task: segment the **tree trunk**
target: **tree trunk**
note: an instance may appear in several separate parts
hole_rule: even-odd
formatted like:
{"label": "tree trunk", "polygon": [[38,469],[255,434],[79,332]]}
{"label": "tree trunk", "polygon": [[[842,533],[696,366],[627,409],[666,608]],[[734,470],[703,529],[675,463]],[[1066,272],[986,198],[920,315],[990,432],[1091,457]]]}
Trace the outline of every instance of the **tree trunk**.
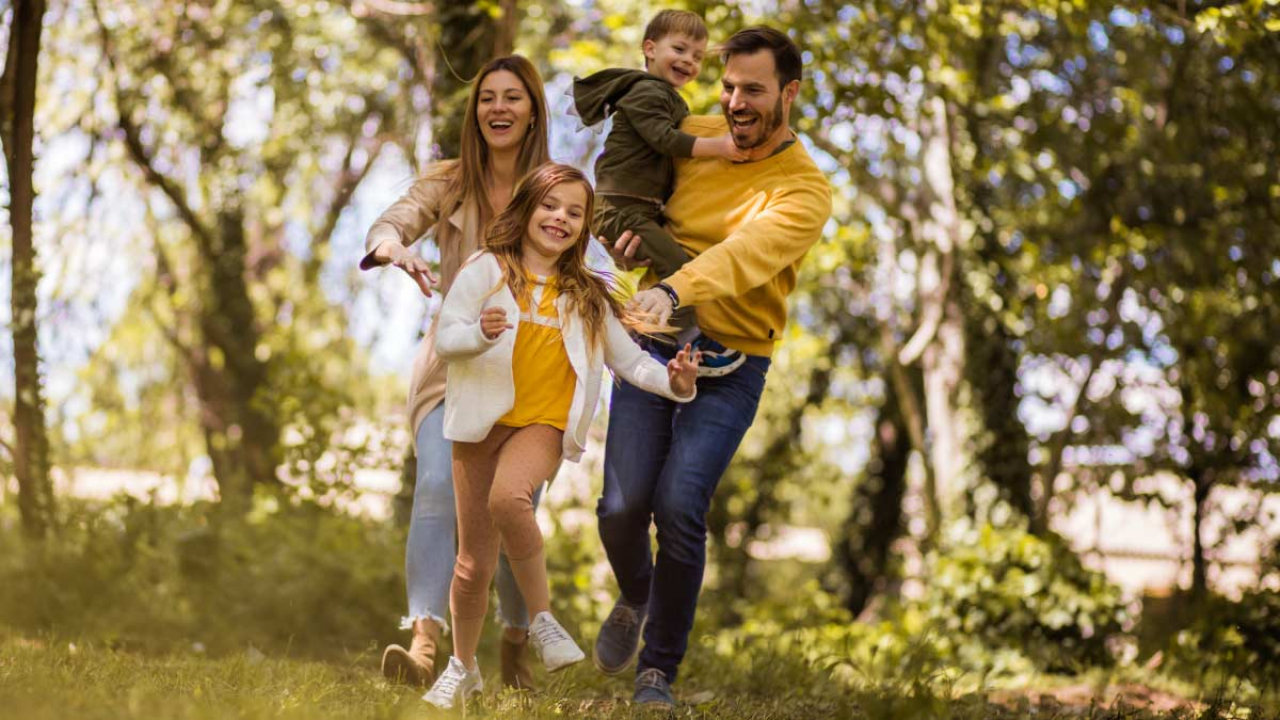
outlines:
{"label": "tree trunk", "polygon": [[1202,534],[1206,503],[1213,485],[1209,473],[1199,468],[1193,468],[1189,475],[1193,483],[1193,543],[1192,564],[1193,568],[1191,594],[1194,605],[1198,607],[1206,598],[1208,593],[1206,560]]}
{"label": "tree trunk", "polygon": [[961,478],[965,463],[957,396],[959,392],[964,363],[963,318],[956,302],[949,300],[944,310],[945,317],[938,329],[938,338],[923,351],[921,365],[924,377],[926,412],[930,437],[929,460],[934,472],[935,484],[934,492],[944,518],[952,511],[961,487]]}
{"label": "tree trunk", "polygon": [[198,373],[206,378],[196,386],[202,405],[201,416],[222,499],[235,511],[246,510],[256,482],[272,483],[281,458],[279,421],[267,396],[270,365],[256,356],[260,337],[245,277],[246,241],[241,213],[231,208],[219,211],[217,229],[200,248],[208,283],[199,306],[200,328],[210,359]]}
{"label": "tree trunk", "polygon": [[983,311],[971,300],[966,324],[968,336],[985,338],[983,342],[966,344],[965,376],[973,393],[974,401],[987,434],[975,455],[984,475],[994,483],[1003,499],[1028,521],[1033,532],[1042,533],[1031,494],[1032,469],[1028,458],[1029,440],[1025,427],[1018,417],[1019,400],[1014,390],[1017,381],[1018,357],[1012,346],[1008,330],[993,313]]}
{"label": "tree trunk", "polygon": [[887,380],[884,401],[878,412],[867,478],[855,488],[844,541],[837,546],[837,559],[851,586],[845,603],[855,616],[863,611],[873,596],[880,591],[888,574],[890,547],[903,530],[901,506],[906,489],[906,477],[912,445],[894,384]]}
{"label": "tree trunk", "polygon": [[15,428],[14,469],[19,488],[19,506],[23,528],[28,537],[40,539],[46,536],[52,519],[53,497],[50,478],[49,451],[38,359],[37,304],[38,273],[33,240],[33,212],[34,118],[39,47],[45,4],[44,0],[17,0],[14,6],[9,36],[9,52],[0,86],[0,120],[3,124],[3,142],[9,178],[10,216],[12,231],[12,285],[11,296],[15,373]]}
{"label": "tree trunk", "polygon": [[[965,460],[959,414],[959,395],[964,365],[964,316],[957,299],[959,284],[963,281],[958,262],[963,235],[955,199],[950,132],[952,121],[945,100],[937,96],[926,102],[918,128],[923,140],[922,185],[916,200],[916,232],[923,248],[918,277],[920,313],[919,328],[898,353],[898,361],[908,366],[919,360],[924,377],[925,407],[929,436],[927,460],[932,470],[925,480],[933,479],[933,488],[926,482],[926,493],[934,496],[944,518],[959,491]],[[926,543],[931,542],[938,529],[930,527]]]}

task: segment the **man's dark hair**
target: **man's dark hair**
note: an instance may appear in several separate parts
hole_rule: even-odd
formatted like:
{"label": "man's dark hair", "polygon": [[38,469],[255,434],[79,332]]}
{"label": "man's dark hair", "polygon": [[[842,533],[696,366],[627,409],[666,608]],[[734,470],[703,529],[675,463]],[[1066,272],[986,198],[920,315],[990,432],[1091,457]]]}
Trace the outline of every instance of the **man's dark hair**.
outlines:
{"label": "man's dark hair", "polygon": [[800,80],[802,75],[802,61],[800,51],[793,41],[783,32],[766,26],[752,26],[737,32],[717,48],[722,61],[726,63],[731,56],[738,54],[753,54],[758,51],[768,49],[773,53],[780,88],[784,87],[793,80]]}

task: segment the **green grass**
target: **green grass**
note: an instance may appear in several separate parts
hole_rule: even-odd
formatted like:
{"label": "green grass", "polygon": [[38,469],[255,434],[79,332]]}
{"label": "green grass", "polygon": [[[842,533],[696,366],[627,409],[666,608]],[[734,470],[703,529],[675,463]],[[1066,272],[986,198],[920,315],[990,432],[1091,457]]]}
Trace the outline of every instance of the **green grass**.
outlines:
{"label": "green grass", "polygon": [[[341,661],[323,662],[266,656],[255,650],[212,659],[196,652],[152,656],[64,642],[10,638],[0,645],[0,716],[28,718],[310,718],[315,717],[394,718],[453,717],[463,714],[435,712],[420,700],[421,690],[387,684],[377,672],[377,657],[372,648]],[[469,704],[467,715],[543,718],[584,717],[653,717],[625,703],[630,693],[629,679],[606,679],[585,663],[553,677],[541,676],[543,692],[530,694],[502,690],[494,662],[482,662],[488,688],[478,703]],[[723,694],[690,688],[680,715],[687,717],[839,717],[855,714],[853,699],[836,693],[809,692],[807,687],[794,696],[742,691],[740,682],[736,692]]]}
{"label": "green grass", "polygon": [[[463,716],[432,711],[420,698],[422,690],[386,684],[377,668],[383,644],[408,638],[396,629],[403,602],[403,528],[333,515],[308,504],[284,505],[213,533],[204,508],[165,508],[116,500],[99,506],[67,506],[65,520],[53,541],[23,551],[12,510],[0,506],[0,718],[418,718]],[[1205,691],[1212,682],[1192,674],[1150,676],[1139,667],[1082,669],[1076,677],[1042,675],[1008,648],[982,649],[977,659],[941,653],[927,631],[892,615],[873,625],[857,624],[818,583],[786,571],[749,598],[706,587],[676,692],[679,717],[817,720],[827,718],[1126,718],[1274,718],[1280,715],[1235,708],[1231,692]],[[629,705],[632,677],[606,678],[585,663],[552,677],[541,675],[542,691],[529,695],[501,690],[496,655],[498,628],[489,622],[479,658],[489,688],[465,715],[497,718],[637,718],[654,716]],[[554,612],[580,642],[589,643],[609,609],[609,588],[598,588],[591,569],[599,558],[598,540],[589,534],[558,532],[548,536]],[[1157,712],[1117,704],[1116,687],[1131,706],[1158,695]]]}
{"label": "green grass", "polygon": [[[376,647],[326,661],[266,655],[254,649],[213,658],[195,650],[157,654],[10,635],[0,637],[0,717],[40,719],[49,718],[417,718],[474,716],[500,718],[653,718],[654,713],[629,706],[630,678],[605,678],[586,662],[551,678],[540,674],[543,690],[533,694],[501,690],[495,661],[486,655],[481,662],[486,672],[486,692],[464,712],[436,712],[420,700],[421,690],[387,684],[378,673]],[[898,683],[865,686],[858,689],[831,681],[819,671],[782,658],[759,657],[755,662],[725,663],[699,649],[687,661],[687,676],[677,685],[678,717],[695,718],[1004,718],[1184,718],[1273,717],[1257,713],[1229,712],[1225,704],[1210,708],[1186,706],[1162,715],[1123,705],[1108,709],[1090,702],[1064,703],[1054,697],[1052,686],[962,695],[939,688],[912,693]],[[1100,699],[1108,680],[1095,677],[1076,684],[1098,684]]]}

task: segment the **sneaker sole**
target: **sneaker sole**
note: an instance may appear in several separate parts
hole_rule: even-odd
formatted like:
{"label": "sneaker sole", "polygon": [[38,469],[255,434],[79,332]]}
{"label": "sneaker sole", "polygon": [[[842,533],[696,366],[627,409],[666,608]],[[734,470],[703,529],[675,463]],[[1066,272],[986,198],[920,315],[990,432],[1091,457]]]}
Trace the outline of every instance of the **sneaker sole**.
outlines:
{"label": "sneaker sole", "polygon": [[721,377],[730,374],[740,367],[746,360],[746,354],[739,354],[735,361],[723,367],[713,367],[701,365],[697,368],[697,377]]}
{"label": "sneaker sole", "polygon": [[391,645],[385,649],[381,664],[382,673],[389,682],[429,688],[434,682],[434,677],[427,678],[405,649],[397,645]]}
{"label": "sneaker sole", "polygon": [[444,710],[452,710],[460,704],[465,711],[466,704],[469,700],[478,696],[483,692],[483,684],[466,692],[457,700],[461,701],[448,706],[440,705],[430,700],[424,695],[421,699],[433,707]]}
{"label": "sneaker sole", "polygon": [[636,646],[630,656],[625,663],[618,667],[611,669],[603,665],[598,656],[598,651],[596,647],[593,647],[593,665],[602,673],[609,676],[615,676],[620,675],[626,672],[634,665],[637,660],[640,650],[641,641],[647,621],[647,614],[640,624]]}
{"label": "sneaker sole", "polygon": [[554,666],[543,664],[548,673],[554,673],[559,672],[586,659],[584,654],[579,650],[578,656],[574,658]]}

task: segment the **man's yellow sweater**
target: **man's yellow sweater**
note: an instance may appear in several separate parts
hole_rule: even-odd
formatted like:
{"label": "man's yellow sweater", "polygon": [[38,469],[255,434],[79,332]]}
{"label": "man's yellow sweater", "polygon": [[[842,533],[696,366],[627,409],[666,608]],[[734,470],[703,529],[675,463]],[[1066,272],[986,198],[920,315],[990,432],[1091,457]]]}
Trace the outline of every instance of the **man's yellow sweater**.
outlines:
{"label": "man's yellow sweater", "polygon": [[[666,207],[667,230],[694,258],[666,281],[676,292],[682,305],[695,305],[701,330],[726,346],[753,355],[769,356],[782,335],[788,312],[785,298],[795,289],[798,268],[808,249],[818,241],[832,208],[830,184],[799,142],[764,160],[736,164],[717,158],[676,159],[676,188]],[[723,116],[690,116],[681,124],[682,131],[700,137],[717,137],[729,131]]]}

